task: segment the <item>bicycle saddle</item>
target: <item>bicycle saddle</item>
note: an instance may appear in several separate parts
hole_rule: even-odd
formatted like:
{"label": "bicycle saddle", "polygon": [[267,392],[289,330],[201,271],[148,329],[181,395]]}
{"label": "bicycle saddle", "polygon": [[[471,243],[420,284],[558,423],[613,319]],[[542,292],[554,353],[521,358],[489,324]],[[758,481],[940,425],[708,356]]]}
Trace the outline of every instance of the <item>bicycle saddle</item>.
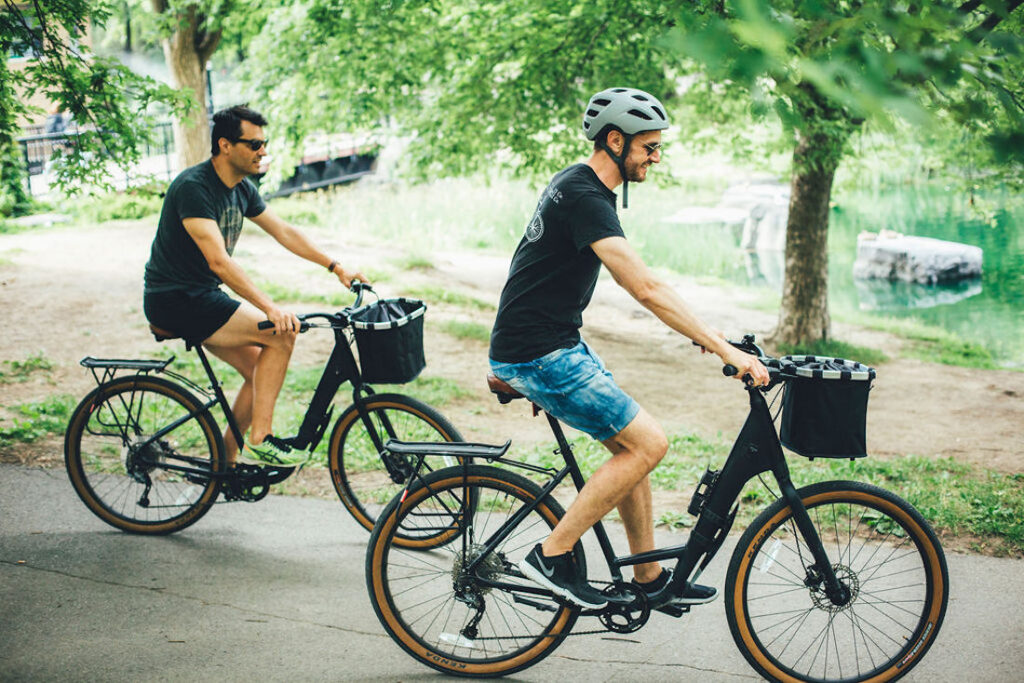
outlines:
{"label": "bicycle saddle", "polygon": [[524,398],[523,394],[519,392],[506,382],[498,378],[492,373],[488,373],[487,378],[487,383],[490,391],[496,395],[500,403],[506,404],[515,399]]}
{"label": "bicycle saddle", "polygon": [[150,323],[149,328],[158,343],[160,342],[181,337],[176,333],[156,326]]}

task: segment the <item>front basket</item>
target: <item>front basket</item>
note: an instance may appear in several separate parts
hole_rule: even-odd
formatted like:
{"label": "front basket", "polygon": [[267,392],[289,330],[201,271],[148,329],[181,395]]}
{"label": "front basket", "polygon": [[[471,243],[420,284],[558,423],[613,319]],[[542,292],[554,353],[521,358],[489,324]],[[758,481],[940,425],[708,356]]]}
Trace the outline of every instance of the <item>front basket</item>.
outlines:
{"label": "front basket", "polygon": [[780,431],[780,440],[783,446],[805,457],[844,458],[857,458],[866,456],[866,416],[868,397],[875,370],[854,361],[816,356],[786,356],[780,359],[781,373],[786,381],[783,398],[783,410]]}
{"label": "front basket", "polygon": [[426,306],[422,301],[402,298],[381,300],[353,311],[349,316],[353,328],[360,361],[362,379],[366,382],[386,384],[409,382],[416,378],[425,366],[423,343],[423,323]]}

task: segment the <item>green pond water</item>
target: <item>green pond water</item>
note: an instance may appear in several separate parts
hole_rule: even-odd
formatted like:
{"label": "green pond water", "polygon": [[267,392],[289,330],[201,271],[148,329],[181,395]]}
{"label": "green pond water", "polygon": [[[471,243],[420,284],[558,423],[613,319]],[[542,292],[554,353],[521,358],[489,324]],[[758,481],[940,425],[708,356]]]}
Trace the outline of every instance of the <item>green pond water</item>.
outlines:
{"label": "green pond water", "polygon": [[[910,318],[948,330],[963,339],[984,345],[1002,366],[1024,368],[1024,208],[979,211],[970,205],[968,195],[939,187],[909,188],[882,192],[856,191],[836,195],[830,219],[829,256],[830,308],[836,318],[855,313],[872,318]],[[652,221],[639,230],[639,247],[647,262],[694,275],[704,275],[770,291],[781,291],[782,254],[778,252],[743,253],[739,248],[737,229],[720,226],[684,226]],[[933,286],[875,280],[854,280],[852,273],[858,234],[863,231],[877,232],[882,229],[974,245],[984,249],[983,275],[978,279]],[[986,206],[1010,206],[1008,196],[986,197]]]}

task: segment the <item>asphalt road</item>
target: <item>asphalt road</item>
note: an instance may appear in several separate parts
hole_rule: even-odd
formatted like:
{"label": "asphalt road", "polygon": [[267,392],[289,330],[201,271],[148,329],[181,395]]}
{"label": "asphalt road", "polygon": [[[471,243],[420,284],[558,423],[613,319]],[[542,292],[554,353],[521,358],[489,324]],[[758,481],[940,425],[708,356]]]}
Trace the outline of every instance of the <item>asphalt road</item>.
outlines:
{"label": "asphalt road", "polygon": [[[0,464],[0,681],[198,681],[446,680],[403,653],[382,630],[368,601],[364,580],[364,553],[367,536],[335,502],[271,496],[257,504],[220,504],[192,528],[168,537],[135,537],[110,528],[84,508],[61,470],[36,470]],[[552,656],[513,680],[658,681],[729,682],[758,679],[734,646],[720,599],[678,620],[658,614],[637,634],[570,637]],[[937,682],[1024,681],[1024,561],[950,555],[951,597],[945,625],[927,658],[903,680]],[[729,548],[724,549],[705,574],[706,583],[722,586]],[[679,544],[683,537],[666,533],[660,541]]]}

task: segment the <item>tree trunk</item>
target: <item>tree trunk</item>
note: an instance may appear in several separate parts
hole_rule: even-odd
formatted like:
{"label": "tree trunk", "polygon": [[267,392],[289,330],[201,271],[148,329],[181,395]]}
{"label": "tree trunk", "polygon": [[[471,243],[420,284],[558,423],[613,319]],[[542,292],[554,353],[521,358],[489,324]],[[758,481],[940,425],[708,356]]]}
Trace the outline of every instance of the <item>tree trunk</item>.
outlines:
{"label": "tree trunk", "polygon": [[[207,111],[206,90],[206,65],[220,38],[220,31],[208,32],[202,29],[204,18],[193,5],[183,11],[173,32],[162,40],[165,57],[175,86],[186,91],[194,104],[184,116],[174,119],[173,128],[178,166],[179,171],[201,162],[210,156],[210,125]],[[152,0],[155,12],[162,13],[167,11],[167,0]]]}
{"label": "tree trunk", "polygon": [[817,136],[801,134],[793,155],[793,171],[785,247],[785,274],[779,321],[772,340],[778,343],[795,344],[812,343],[828,339],[830,335],[830,319],[828,307],[828,257],[827,246],[830,196],[838,159],[822,162],[819,156],[813,163],[809,157],[816,156],[821,144],[828,144]]}

